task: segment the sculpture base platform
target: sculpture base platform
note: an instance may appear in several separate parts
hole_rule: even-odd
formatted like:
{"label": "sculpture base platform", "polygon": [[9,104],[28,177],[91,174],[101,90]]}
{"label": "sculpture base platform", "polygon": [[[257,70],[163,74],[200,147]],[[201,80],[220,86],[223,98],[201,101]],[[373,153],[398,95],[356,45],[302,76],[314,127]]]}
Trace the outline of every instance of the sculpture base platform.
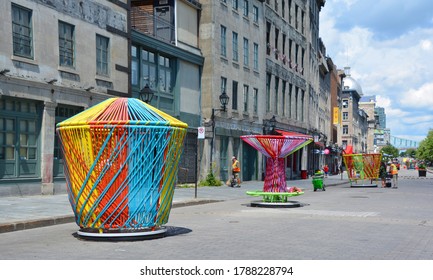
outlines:
{"label": "sculpture base platform", "polygon": [[301,203],[294,201],[289,201],[288,199],[289,197],[298,196],[304,194],[304,192],[273,192],[253,191],[248,191],[247,194],[253,196],[263,196],[261,201],[252,202],[251,205],[253,207],[257,207],[280,208],[287,208],[300,207]]}
{"label": "sculpture base platform", "polygon": [[251,202],[250,206],[253,207],[272,208],[290,208],[301,207],[302,205],[300,202],[296,201],[277,202],[271,202],[258,201],[254,202]]}
{"label": "sculpture base platform", "polygon": [[136,229],[118,229],[104,230],[101,232],[97,229],[80,229],[77,233],[80,238],[88,240],[101,241],[129,241],[144,240],[160,238],[164,237],[167,230],[164,226],[152,229],[148,228]]}

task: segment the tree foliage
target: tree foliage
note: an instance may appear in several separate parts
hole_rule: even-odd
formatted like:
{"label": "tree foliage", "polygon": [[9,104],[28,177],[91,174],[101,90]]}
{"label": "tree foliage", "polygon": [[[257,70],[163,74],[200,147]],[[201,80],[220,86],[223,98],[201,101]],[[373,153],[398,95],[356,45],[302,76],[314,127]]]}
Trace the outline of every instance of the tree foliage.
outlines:
{"label": "tree foliage", "polygon": [[416,149],[412,148],[407,149],[404,153],[403,151],[400,155],[404,157],[408,157],[415,158],[416,156]]}
{"label": "tree foliage", "polygon": [[390,144],[389,144],[385,146],[381,149],[381,152],[383,156],[383,158],[387,159],[396,158],[399,156],[399,150],[397,148]]}
{"label": "tree foliage", "polygon": [[430,129],[428,134],[426,138],[422,141],[421,141],[419,146],[416,152],[416,158],[430,163],[430,165],[433,161],[433,129]]}

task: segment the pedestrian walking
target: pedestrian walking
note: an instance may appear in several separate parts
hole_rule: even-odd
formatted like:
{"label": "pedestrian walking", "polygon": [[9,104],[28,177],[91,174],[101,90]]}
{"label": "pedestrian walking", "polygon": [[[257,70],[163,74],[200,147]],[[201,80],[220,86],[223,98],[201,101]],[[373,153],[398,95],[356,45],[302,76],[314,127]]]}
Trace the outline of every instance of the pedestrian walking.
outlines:
{"label": "pedestrian walking", "polygon": [[232,188],[235,184],[238,187],[240,187],[240,179],[239,175],[240,171],[240,164],[235,155],[234,157],[233,155],[232,160],[232,182],[233,182],[236,184],[231,183]]}
{"label": "pedestrian walking", "polygon": [[393,179],[393,188],[398,188],[398,177],[399,167],[398,162],[394,161],[391,165],[392,169]]}
{"label": "pedestrian walking", "polygon": [[379,170],[379,176],[381,180],[382,186],[382,188],[385,188],[386,186],[387,168],[386,165],[384,161],[381,161],[380,167]]}
{"label": "pedestrian walking", "polygon": [[398,188],[398,170],[397,166],[394,162],[390,162],[389,164],[389,168],[388,172],[391,174],[392,178],[392,188]]}

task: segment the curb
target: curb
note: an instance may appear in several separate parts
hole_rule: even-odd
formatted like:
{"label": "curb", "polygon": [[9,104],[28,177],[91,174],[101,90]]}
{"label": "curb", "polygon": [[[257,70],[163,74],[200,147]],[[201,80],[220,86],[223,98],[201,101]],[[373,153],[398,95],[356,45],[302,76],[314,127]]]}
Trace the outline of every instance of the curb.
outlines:
{"label": "curb", "polygon": [[[4,233],[17,231],[31,229],[56,225],[68,223],[75,223],[75,215],[66,215],[64,216],[60,216],[49,218],[36,219],[32,220],[15,222],[0,224],[0,234]],[[221,202],[222,200],[201,199],[199,200],[193,200],[177,202],[173,202],[172,208],[175,208],[191,206],[210,203]]]}

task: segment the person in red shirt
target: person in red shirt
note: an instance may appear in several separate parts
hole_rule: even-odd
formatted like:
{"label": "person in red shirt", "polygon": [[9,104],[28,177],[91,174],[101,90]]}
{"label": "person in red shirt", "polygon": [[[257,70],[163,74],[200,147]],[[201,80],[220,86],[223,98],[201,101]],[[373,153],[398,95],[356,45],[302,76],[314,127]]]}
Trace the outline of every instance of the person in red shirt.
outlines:
{"label": "person in red shirt", "polygon": [[328,165],[325,164],[323,168],[324,174],[325,172],[325,177],[329,176],[328,175],[329,169]]}

